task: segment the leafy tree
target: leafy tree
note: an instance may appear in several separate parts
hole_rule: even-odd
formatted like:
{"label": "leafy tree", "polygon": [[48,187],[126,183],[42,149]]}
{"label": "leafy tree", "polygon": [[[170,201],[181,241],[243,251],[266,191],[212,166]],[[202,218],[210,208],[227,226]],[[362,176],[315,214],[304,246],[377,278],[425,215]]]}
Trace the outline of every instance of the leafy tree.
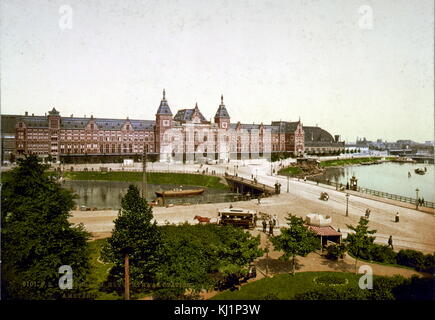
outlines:
{"label": "leafy tree", "polygon": [[272,242],[276,250],[280,250],[284,251],[284,255],[280,258],[287,261],[292,257],[292,274],[295,274],[295,260],[296,256],[305,256],[316,249],[318,246],[318,241],[314,232],[311,231],[308,227],[304,225],[303,219],[293,215],[290,213],[286,219],[288,222],[289,228],[281,228],[281,233],[279,236],[272,238]]}
{"label": "leafy tree", "polygon": [[253,237],[249,233],[237,228],[230,226],[217,228],[217,232],[223,244],[219,249],[217,259],[218,257],[218,270],[225,275],[227,279],[236,278],[236,284],[238,279],[248,271],[249,264],[253,262],[258,257],[262,256],[264,252],[263,250],[259,248],[260,242],[260,235]]}
{"label": "leafy tree", "polygon": [[[1,213],[2,239],[1,243],[2,255],[2,299],[59,299],[66,295],[78,293],[81,288],[86,288],[87,277],[90,267],[87,241],[89,236],[82,225],[74,226],[68,222],[70,211],[74,205],[74,196],[70,191],[63,189],[46,171],[48,166],[41,164],[39,159],[35,156],[29,156],[18,160],[18,167],[14,168],[3,181],[1,200],[2,208]],[[73,275],[73,290],[60,290],[59,285],[59,267],[63,265],[68,265],[72,267]]]}
{"label": "leafy tree", "polygon": [[163,258],[163,246],[161,233],[157,226],[156,221],[152,222],[153,217],[152,213],[152,209],[140,195],[138,188],[134,185],[130,185],[126,194],[121,201],[121,208],[117,218],[114,222],[115,226],[111,237],[107,240],[107,244],[102,248],[102,257],[104,261],[114,263],[109,276],[109,280],[114,282],[121,283],[124,276],[124,262],[125,254],[129,254],[130,275],[132,292],[136,292],[140,289],[155,281],[156,270]]}
{"label": "leafy tree", "polygon": [[361,217],[357,226],[347,225],[347,227],[356,233],[349,233],[347,237],[346,242],[349,252],[355,256],[355,272],[357,275],[357,263],[359,257],[365,257],[370,255],[370,250],[374,242],[375,237],[369,235],[376,233],[376,230],[369,230],[368,227],[369,220],[365,217]]}
{"label": "leafy tree", "polygon": [[260,241],[258,237],[254,238],[248,233],[240,229],[231,226],[203,225],[193,225],[186,224],[179,226],[165,226],[161,227],[165,245],[165,261],[160,266],[156,277],[161,287],[154,294],[154,299],[175,299],[196,298],[202,289],[209,289],[215,287],[219,281],[227,285],[234,285],[245,272],[252,261],[264,253],[258,248]]}

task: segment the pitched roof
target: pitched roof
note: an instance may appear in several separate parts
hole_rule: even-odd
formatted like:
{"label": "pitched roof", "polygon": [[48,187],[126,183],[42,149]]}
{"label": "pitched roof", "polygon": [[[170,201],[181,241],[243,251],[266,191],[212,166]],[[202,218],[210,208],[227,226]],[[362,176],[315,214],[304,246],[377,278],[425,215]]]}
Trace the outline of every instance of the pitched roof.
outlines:
{"label": "pitched roof", "polygon": [[205,118],[199,110],[197,103],[194,109],[184,109],[178,110],[177,114],[174,116],[174,120],[177,121],[185,122],[186,121],[192,121],[193,115],[196,113],[199,117],[201,122],[207,122],[206,118]]}
{"label": "pitched roof", "polygon": [[329,226],[322,227],[307,225],[307,227],[315,233],[320,236],[341,236],[341,233],[337,232],[333,227]]}
{"label": "pitched roof", "polygon": [[25,116],[19,118],[19,121],[23,121],[28,127],[37,128],[48,128],[48,117],[44,116]]}
{"label": "pitched roof", "polygon": [[156,115],[168,115],[172,116],[172,113],[165,97],[165,90],[163,90],[163,97],[161,101],[160,105],[157,111]]}
{"label": "pitched roof", "polygon": [[221,104],[219,106],[217,111],[215,115],[215,119],[218,118],[230,118],[229,114],[223,102],[223,95],[221,95]]}
{"label": "pitched roof", "polygon": [[274,129],[284,133],[294,133],[296,130],[300,122],[299,121],[295,122],[279,121],[272,121],[271,125],[277,127]]}

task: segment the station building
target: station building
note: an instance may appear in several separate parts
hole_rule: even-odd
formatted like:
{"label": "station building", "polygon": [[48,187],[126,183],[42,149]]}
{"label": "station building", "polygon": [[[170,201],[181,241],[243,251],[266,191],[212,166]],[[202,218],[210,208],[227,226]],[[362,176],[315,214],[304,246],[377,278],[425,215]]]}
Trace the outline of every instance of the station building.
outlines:
{"label": "station building", "polygon": [[208,121],[201,112],[197,103],[194,108],[178,110],[174,116],[172,112],[163,89],[163,96],[157,109],[154,120],[121,119],[84,117],[64,117],[54,108],[43,116],[30,115],[26,112],[24,116],[16,115],[2,115],[2,146],[6,146],[7,150],[2,149],[3,160],[13,156],[18,157],[28,154],[35,154],[41,157],[66,162],[109,162],[131,157],[139,159],[145,152],[151,161],[194,163],[205,161],[225,162],[230,160],[269,159],[273,153],[289,153],[295,156],[301,156],[307,151],[307,137],[309,148],[315,148],[328,144],[328,148],[338,147],[342,144],[323,129],[311,127],[304,127],[300,120],[295,122],[273,121],[270,125],[262,124],[244,124],[240,122],[232,122],[222,96],[213,121]]}

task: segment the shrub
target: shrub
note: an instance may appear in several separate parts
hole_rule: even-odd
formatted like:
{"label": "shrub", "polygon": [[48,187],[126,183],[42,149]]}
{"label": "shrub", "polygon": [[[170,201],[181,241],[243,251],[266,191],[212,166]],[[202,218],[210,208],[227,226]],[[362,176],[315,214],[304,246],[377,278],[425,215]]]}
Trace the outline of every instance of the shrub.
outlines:
{"label": "shrub", "polygon": [[425,264],[424,271],[427,272],[428,272],[432,274],[435,274],[435,253],[433,254],[427,254],[425,257],[425,261],[424,266]]}
{"label": "shrub", "polygon": [[361,290],[360,288],[350,287],[321,287],[316,289],[315,289],[304,292],[300,294],[296,294],[294,298],[296,300],[368,300],[369,296],[369,290]]}
{"label": "shrub", "polygon": [[391,290],[397,300],[435,300],[435,277],[427,278],[420,278],[414,275],[411,279],[407,279],[401,284]]}
{"label": "shrub", "polygon": [[397,276],[391,277],[378,277],[373,280],[373,288],[370,292],[369,298],[372,300],[395,300],[395,296],[393,292],[395,288],[405,283],[407,280],[401,276]]}
{"label": "shrub", "polygon": [[383,263],[389,263],[393,264],[396,263],[396,258],[397,254],[389,247],[384,245],[373,244],[370,251],[371,260]]}
{"label": "shrub", "polygon": [[401,265],[408,266],[414,268],[419,271],[426,269],[426,263],[425,265],[426,260],[425,255],[421,252],[415,250],[407,249],[405,250],[400,250],[397,255],[397,263]]}
{"label": "shrub", "polygon": [[346,246],[343,244],[334,244],[327,247],[327,253],[326,257],[329,259],[334,260],[338,260],[338,258],[343,258],[343,256],[346,251]]}

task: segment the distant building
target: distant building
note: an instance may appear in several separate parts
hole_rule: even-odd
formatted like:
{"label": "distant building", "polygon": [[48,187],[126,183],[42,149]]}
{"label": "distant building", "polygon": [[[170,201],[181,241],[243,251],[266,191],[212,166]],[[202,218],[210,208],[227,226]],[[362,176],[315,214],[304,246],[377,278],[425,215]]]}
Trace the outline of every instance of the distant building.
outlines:
{"label": "distant building", "polygon": [[307,154],[332,154],[344,152],[345,148],[345,143],[341,141],[339,135],[332,136],[329,132],[317,126],[305,126],[303,127],[305,134],[305,149]]}
{"label": "distant building", "polygon": [[198,162],[208,160],[216,160],[220,161],[268,158],[274,153],[286,153],[301,157],[306,152],[313,154],[327,154],[344,150],[344,142],[340,142],[338,134],[333,138],[331,134],[319,127],[303,126],[302,122],[273,121],[270,125],[256,124],[231,123],[231,119],[221,95],[221,102],[214,117],[214,122],[208,121],[200,111],[198,104],[193,108],[179,109],[174,117],[163,90],[163,96],[153,120],[122,119],[86,117],[64,117],[54,108],[43,116],[27,115],[2,115],[2,155],[5,160],[13,154],[19,157],[28,154],[35,154],[41,157],[50,157],[55,160],[94,162],[120,160],[126,157],[139,157],[146,151],[149,156],[155,160],[169,162]]}

